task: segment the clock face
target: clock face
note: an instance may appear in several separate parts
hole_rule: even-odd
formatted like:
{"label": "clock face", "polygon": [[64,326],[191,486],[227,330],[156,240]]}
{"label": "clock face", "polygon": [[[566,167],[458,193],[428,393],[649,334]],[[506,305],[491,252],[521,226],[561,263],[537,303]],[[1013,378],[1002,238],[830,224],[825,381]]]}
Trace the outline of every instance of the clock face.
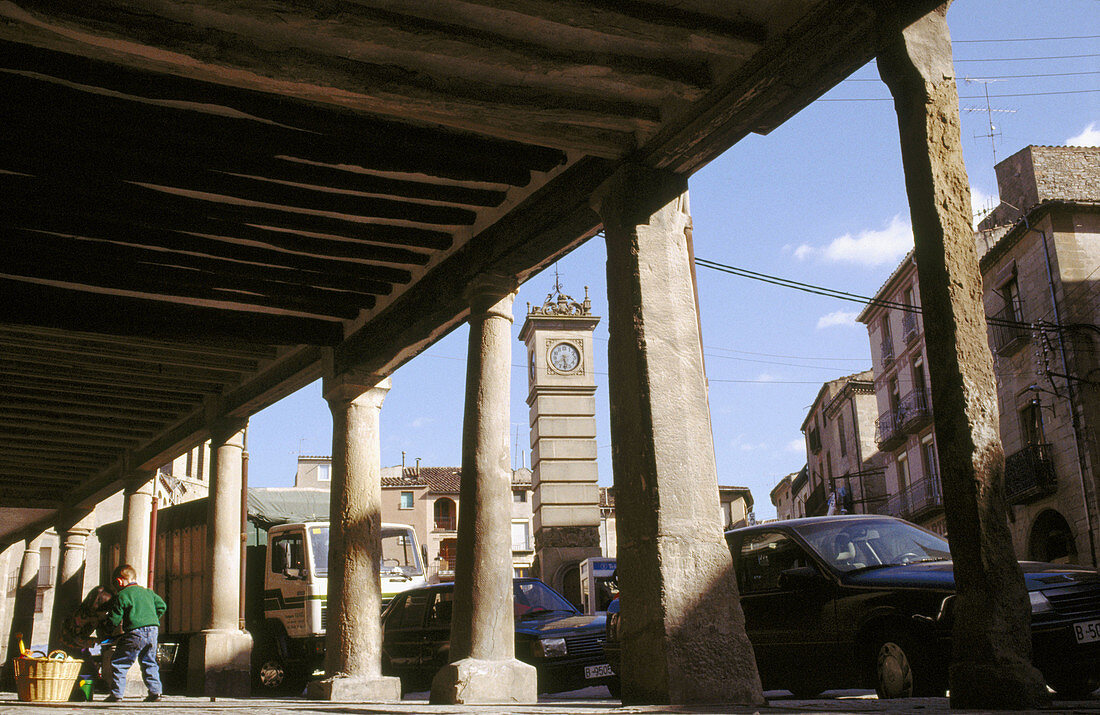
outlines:
{"label": "clock face", "polygon": [[529,379],[533,382],[536,377],[536,367],[535,356],[534,351],[529,351]]}
{"label": "clock face", "polygon": [[580,353],[576,347],[572,344],[563,342],[558,344],[553,347],[550,353],[550,359],[551,363],[558,371],[565,372],[569,372],[575,369],[579,365],[580,359]]}

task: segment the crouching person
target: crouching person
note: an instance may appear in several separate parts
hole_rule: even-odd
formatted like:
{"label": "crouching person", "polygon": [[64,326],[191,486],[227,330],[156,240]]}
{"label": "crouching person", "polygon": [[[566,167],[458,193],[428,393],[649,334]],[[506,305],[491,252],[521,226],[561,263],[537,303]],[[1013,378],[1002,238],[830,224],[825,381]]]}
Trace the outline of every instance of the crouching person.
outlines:
{"label": "crouching person", "polygon": [[152,703],[161,697],[162,689],[156,657],[160,618],[166,610],[166,604],[156,593],[135,583],[136,571],[131,565],[124,565],[115,570],[112,585],[116,591],[116,596],[106,618],[112,625],[121,625],[123,633],[116,639],[108,673],[110,692],[105,702],[120,702],[125,691],[127,671],[137,659],[148,694],[145,700]]}

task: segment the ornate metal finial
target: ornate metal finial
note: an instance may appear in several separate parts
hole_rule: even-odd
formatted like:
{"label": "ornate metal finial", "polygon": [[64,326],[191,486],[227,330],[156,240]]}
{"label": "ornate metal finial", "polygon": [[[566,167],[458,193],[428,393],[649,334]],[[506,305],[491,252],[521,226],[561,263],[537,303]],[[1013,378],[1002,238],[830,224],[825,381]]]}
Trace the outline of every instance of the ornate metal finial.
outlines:
{"label": "ornate metal finial", "polygon": [[591,302],[588,296],[588,287],[585,285],[585,298],[583,303],[579,303],[563,292],[556,264],[555,265],[555,278],[554,289],[547,296],[542,305],[533,307],[528,302],[528,315],[571,316],[586,316],[591,314]]}

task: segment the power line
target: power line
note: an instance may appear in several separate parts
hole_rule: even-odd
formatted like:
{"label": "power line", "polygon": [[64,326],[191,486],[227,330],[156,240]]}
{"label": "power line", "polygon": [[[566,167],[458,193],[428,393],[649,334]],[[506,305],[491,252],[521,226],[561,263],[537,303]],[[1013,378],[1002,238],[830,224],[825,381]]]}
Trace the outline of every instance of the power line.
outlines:
{"label": "power line", "polygon": [[965,62],[998,62],[1021,61],[1033,61],[1048,60],[1071,59],[1095,57],[1100,56],[1097,52],[1091,54],[1069,55],[1054,56],[1032,57],[996,58],[976,58],[954,59],[954,63]]}
{"label": "power line", "polygon": [[[1000,94],[987,96],[991,98],[1027,97],[1036,96],[1067,95],[1100,92],[1100,89],[1087,89],[1085,90],[1071,90],[1044,92]],[[873,102],[894,101],[890,96],[883,98],[823,98],[816,100],[822,102]],[[959,96],[959,100],[987,99],[986,95],[974,95],[972,96]]]}
{"label": "power line", "polygon": [[1027,38],[1001,38],[952,40],[952,44],[969,43],[1013,42],[1043,41],[1054,40],[1071,40],[1094,39],[1100,38],[1100,35],[1090,35],[1086,36],[1043,37]]}
{"label": "power line", "polygon": [[[1082,71],[1078,72],[1054,73],[1045,73],[1014,75],[1004,75],[986,76],[964,77],[963,80],[991,80],[1037,78],[1048,77],[1061,77],[1100,74],[1100,71]],[[882,83],[881,78],[849,78],[841,81],[844,82],[869,82]]]}

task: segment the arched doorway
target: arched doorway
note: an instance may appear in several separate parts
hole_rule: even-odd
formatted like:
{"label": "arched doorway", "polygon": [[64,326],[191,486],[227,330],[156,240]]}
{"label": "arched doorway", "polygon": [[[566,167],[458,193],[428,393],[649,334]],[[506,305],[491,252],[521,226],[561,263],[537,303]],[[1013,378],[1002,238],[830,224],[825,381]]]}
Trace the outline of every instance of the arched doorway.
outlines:
{"label": "arched doorway", "polygon": [[579,565],[573,564],[566,567],[562,573],[562,595],[579,609],[583,608],[581,599],[580,576]]}
{"label": "arched doorway", "polygon": [[1032,560],[1059,563],[1078,563],[1077,552],[1074,536],[1070,527],[1064,517],[1056,511],[1048,509],[1040,513],[1033,524],[1029,541],[1028,557]]}

